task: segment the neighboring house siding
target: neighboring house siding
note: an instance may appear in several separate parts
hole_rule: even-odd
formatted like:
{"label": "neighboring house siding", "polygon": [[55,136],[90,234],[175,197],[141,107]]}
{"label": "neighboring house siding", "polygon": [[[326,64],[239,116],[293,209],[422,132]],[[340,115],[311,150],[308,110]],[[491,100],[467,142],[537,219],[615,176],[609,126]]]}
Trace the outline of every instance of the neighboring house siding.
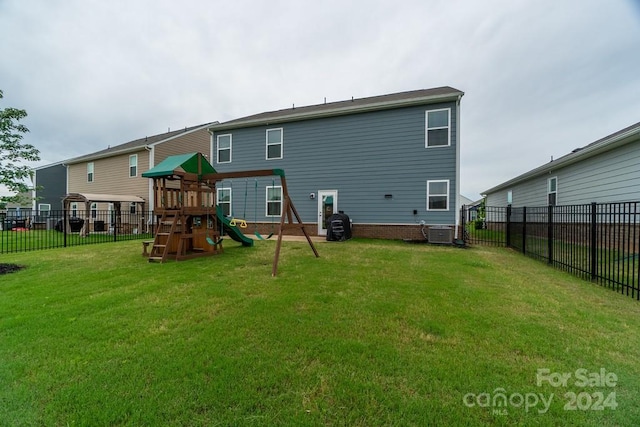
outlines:
{"label": "neighboring house siding", "polygon": [[[126,151],[119,154],[115,149],[113,155],[106,153],[101,153],[95,158],[88,156],[82,161],[69,164],[67,176],[68,184],[65,193],[84,193],[99,194],[132,195],[144,198],[147,202],[147,209],[153,205],[150,199],[150,189],[152,181],[147,178],[143,178],[141,174],[170,155],[198,152],[208,153],[210,144],[210,134],[204,126],[202,129],[195,130],[173,136],[169,133],[165,139],[160,139],[165,135],[158,135],[153,137],[157,142],[150,144],[149,149],[145,148],[145,141],[141,140],[139,147],[127,147]],[[130,177],[130,158],[133,154],[137,156],[136,176]],[[93,182],[87,182],[87,163],[94,163]],[[108,209],[108,203],[99,203],[98,210]]]}
{"label": "neighboring house siding", "polygon": [[66,167],[62,164],[56,164],[47,167],[43,167],[35,170],[35,185],[42,188],[36,191],[36,195],[35,208],[40,204],[51,204],[51,210],[59,210],[63,209],[62,200],[66,193]]}
{"label": "neighboring house siding", "polygon": [[[173,139],[154,145],[154,163],[156,165],[169,156],[183,154],[193,152],[200,152],[208,156],[210,148],[210,135],[207,129],[201,129],[185,135],[181,135]],[[143,172],[148,169],[144,169]]]}
{"label": "neighboring house siding", "polygon": [[487,206],[506,206],[506,195],[508,190],[512,190],[513,200],[512,206],[543,206],[547,204],[547,194],[548,178],[557,176],[557,186],[556,205],[586,204],[593,202],[603,203],[607,202],[634,201],[640,200],[640,138],[630,143],[566,166],[555,169],[551,168],[542,175],[535,176],[512,186],[488,193],[487,198]]}
{"label": "neighboring house siding", "polygon": [[[87,182],[87,162],[72,164],[68,166],[68,193],[81,193],[127,195],[135,195],[147,199],[148,189],[148,179],[141,177],[141,173],[149,169],[149,158],[147,150],[142,150],[100,159],[93,160],[94,168],[94,177],[93,182]],[[129,159],[132,154],[137,154],[137,176],[129,177]],[[107,209],[107,203],[102,203],[98,206],[98,210]]]}
{"label": "neighboring house siding", "polygon": [[640,140],[632,144],[604,153],[599,156],[591,158],[558,171],[558,199],[561,204],[580,204],[594,202],[606,202],[640,200]]}
{"label": "neighboring house siding", "polygon": [[[304,222],[317,222],[317,200],[311,200],[308,195],[323,190],[338,190],[338,208],[348,214],[354,222],[374,224],[417,224],[421,219],[430,224],[456,224],[456,195],[459,189],[456,180],[457,110],[455,101],[427,105],[323,118],[230,130],[221,130],[212,135],[213,165],[219,172],[272,168],[285,169],[290,195]],[[451,108],[451,146],[425,148],[425,110]],[[427,180],[449,180],[449,199],[447,211],[427,211]],[[253,220],[255,198],[254,181],[235,180],[233,184],[234,211],[244,212],[244,190],[248,187],[250,220]],[[283,128],[283,159],[266,160],[265,148],[266,129]],[[218,134],[233,134],[232,162],[219,164],[215,162],[216,138]],[[259,179],[258,205],[258,221],[269,221],[264,216],[264,185],[271,185],[271,180]],[[393,198],[384,198],[389,193]]]}
{"label": "neighboring house siding", "polygon": [[[547,204],[547,181],[549,176],[544,176],[536,177],[526,182],[493,193],[487,194],[486,206],[507,206],[507,194],[510,189],[512,192],[512,206],[543,206]],[[559,194],[557,204],[563,203]],[[559,178],[559,186],[562,186],[562,180]]]}

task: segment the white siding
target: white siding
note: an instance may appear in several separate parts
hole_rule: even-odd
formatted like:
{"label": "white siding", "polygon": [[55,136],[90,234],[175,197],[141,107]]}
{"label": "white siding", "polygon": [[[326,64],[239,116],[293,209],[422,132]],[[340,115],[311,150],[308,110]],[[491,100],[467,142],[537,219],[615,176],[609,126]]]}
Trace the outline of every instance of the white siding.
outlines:
{"label": "white siding", "polygon": [[493,193],[487,194],[487,206],[506,206],[506,195],[509,190],[513,190],[513,206],[542,206],[547,204],[547,181],[549,177],[557,176],[557,205],[564,205],[626,201],[633,201],[640,200],[640,139],[615,149],[556,170],[550,170],[546,174],[535,177],[511,187],[502,189]]}

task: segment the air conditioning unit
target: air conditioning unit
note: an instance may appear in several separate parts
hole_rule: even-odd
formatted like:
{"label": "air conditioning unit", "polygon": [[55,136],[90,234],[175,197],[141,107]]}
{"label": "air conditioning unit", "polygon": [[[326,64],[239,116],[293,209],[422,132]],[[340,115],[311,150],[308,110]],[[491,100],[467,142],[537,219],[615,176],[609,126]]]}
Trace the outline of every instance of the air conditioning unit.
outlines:
{"label": "air conditioning unit", "polygon": [[428,230],[428,243],[445,244],[453,244],[453,228],[446,226],[431,226]]}

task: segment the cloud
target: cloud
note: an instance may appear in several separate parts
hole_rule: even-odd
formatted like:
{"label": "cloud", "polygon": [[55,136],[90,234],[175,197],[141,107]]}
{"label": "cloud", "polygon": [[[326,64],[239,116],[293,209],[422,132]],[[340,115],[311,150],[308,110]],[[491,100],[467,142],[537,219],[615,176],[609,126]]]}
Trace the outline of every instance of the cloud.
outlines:
{"label": "cloud", "polygon": [[336,1],[310,2],[275,0],[270,2],[185,0],[179,3],[167,0],[109,1],[66,0],[62,2],[5,0],[0,3],[0,85],[5,93],[5,104],[28,110],[29,142],[41,148],[43,163],[58,161],[164,131],[218,120],[223,121],[264,111],[345,99],[447,85],[463,90],[462,111],[462,191],[471,197],[513,176],[638,121],[639,63],[640,17],[638,1],[603,2],[592,0],[576,3],[547,0],[503,1]]}

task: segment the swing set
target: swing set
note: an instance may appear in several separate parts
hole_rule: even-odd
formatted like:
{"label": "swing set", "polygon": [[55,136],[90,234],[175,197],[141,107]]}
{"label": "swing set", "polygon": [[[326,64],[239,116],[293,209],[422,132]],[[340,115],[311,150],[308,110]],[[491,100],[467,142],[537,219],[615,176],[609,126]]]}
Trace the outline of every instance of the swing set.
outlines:
{"label": "swing set", "polygon": [[[267,240],[273,237],[275,225],[274,219],[274,215],[270,215],[271,219],[271,225],[270,232],[267,236],[263,236],[258,230],[258,179],[255,177],[254,206],[254,229],[253,234],[260,240]],[[244,203],[243,218],[237,217],[234,213],[232,203],[230,225],[239,227],[243,229],[248,228],[247,217],[248,182],[248,180],[245,180]],[[271,188],[275,188],[275,181],[273,178]],[[233,184],[230,180],[230,189],[233,193]]]}
{"label": "swing set", "polygon": [[[276,276],[283,236],[290,230],[299,230],[305,237],[315,256],[319,255],[289,195],[284,171],[280,169],[268,169],[218,173],[200,152],[168,157],[153,168],[143,173],[142,176],[153,179],[154,205],[154,215],[158,220],[152,248],[148,258],[150,262],[163,262],[169,258],[180,260],[207,255],[219,254],[223,252],[223,236],[226,235],[248,247],[253,246],[254,240],[241,231],[248,228],[246,213],[248,193],[248,178],[255,178],[254,235],[258,240],[266,240],[278,234],[271,276]],[[258,232],[258,177],[272,177],[272,188],[275,187],[276,177],[279,177],[282,190],[282,207],[280,221],[276,229],[274,215],[271,215],[271,232],[265,237]],[[231,206],[229,218],[217,200],[216,183],[228,180],[241,179],[245,178],[244,218],[236,217]]]}
{"label": "swing set", "polygon": [[[258,217],[257,213],[258,193],[258,181],[256,177],[255,182],[255,193],[254,197],[255,201],[254,206],[254,235],[260,240],[266,240],[271,238],[274,234],[274,217],[275,216],[271,215],[271,231],[269,235],[265,237],[261,235],[258,231],[257,217]],[[276,183],[272,179],[272,188],[274,188]],[[245,199],[246,197],[246,191],[245,193]],[[245,202],[246,204],[246,199]]]}

